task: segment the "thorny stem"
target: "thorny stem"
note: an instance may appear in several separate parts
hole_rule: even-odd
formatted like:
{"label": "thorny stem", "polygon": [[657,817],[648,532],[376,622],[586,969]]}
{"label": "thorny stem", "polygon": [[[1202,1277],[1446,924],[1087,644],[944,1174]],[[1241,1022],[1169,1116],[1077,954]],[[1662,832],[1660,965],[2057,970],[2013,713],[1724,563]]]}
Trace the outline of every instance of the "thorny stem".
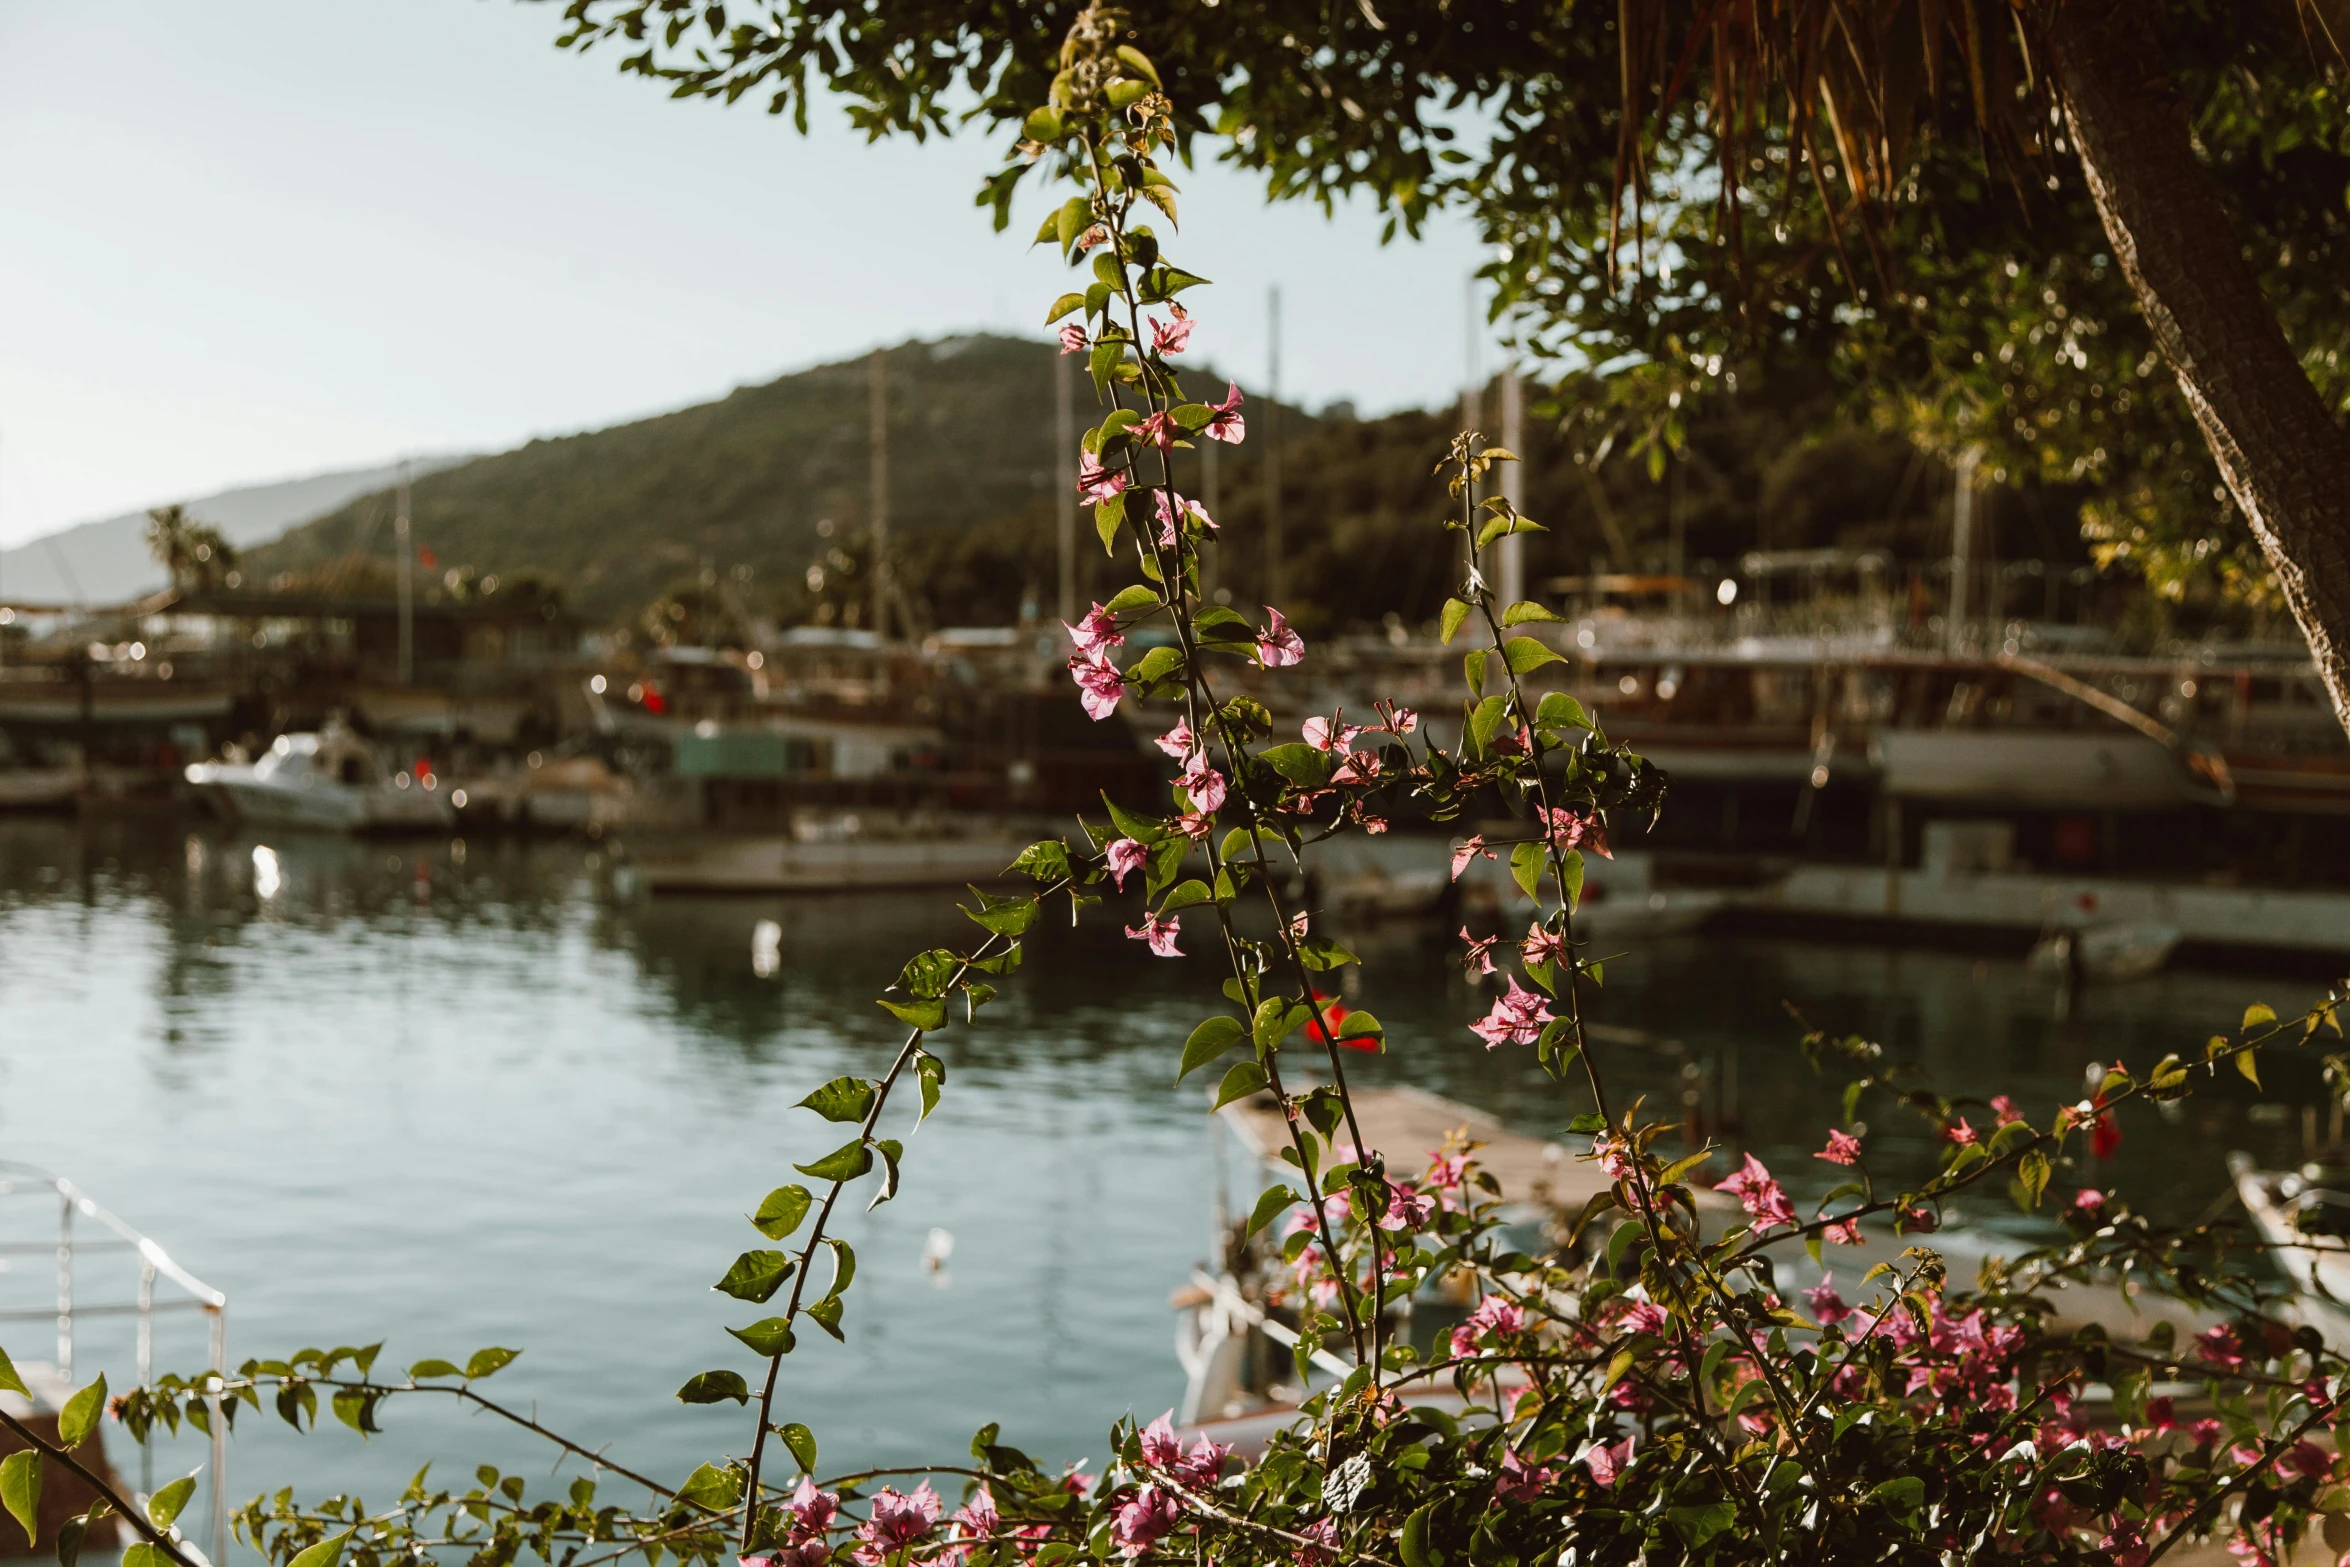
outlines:
{"label": "thorny stem", "polygon": [[[1172,561],[1142,520],[1130,519],[1139,550],[1147,551],[1162,586],[1184,659],[1186,723],[1198,737],[1202,720],[1210,717],[1225,746],[1232,795],[1241,801],[1249,823],[1256,871],[1276,923],[1277,937],[1299,983],[1301,997],[1329,1053],[1335,1087],[1359,1156],[1373,1154],[1363,1139],[1336,1052],[1335,1037],[1318,1000],[1262,848],[1263,823],[1245,789],[1244,751],[1207,690],[1188,596],[1181,518],[1178,514]],[[1365,1312],[1357,1314],[1351,1277],[1322,1208],[1320,1191],[1308,1190],[1317,1228],[1337,1284],[1347,1328],[1358,1362],[1369,1365],[1375,1388],[1380,1374],[1378,1328],[1383,1289],[1380,1239],[1374,1214],[1371,1226],[1371,1289]],[[1119,259],[1119,294],[1126,308],[1131,344],[1145,379],[1143,397],[1154,414],[1170,410],[1174,400],[1158,387],[1144,350],[1142,308],[1125,265],[1126,218],[1133,198],[1111,199],[1098,141],[1088,136],[1087,149],[1098,189],[1103,192],[1102,215],[1112,251]],[[1267,1051],[1264,1065],[1309,1188],[1315,1183],[1295,1100],[1278,1078],[1278,1042]],[[1218,899],[1217,916],[1234,974],[1245,996],[1256,996],[1226,904]],[[1212,831],[1205,846],[1211,876],[1220,879],[1226,867]],[[1172,511],[1174,492],[1170,453],[1160,453],[1160,479]]]}
{"label": "thorny stem", "polygon": [[[1589,1048],[1580,998],[1581,961],[1573,936],[1574,910],[1568,892],[1564,847],[1554,826],[1554,806],[1533,711],[1528,705],[1516,670],[1509,664],[1504,633],[1480,574],[1467,588],[1487,628],[1509,688],[1514,721],[1524,726],[1540,818],[1538,823],[1551,876],[1559,891],[1566,1006],[1576,1054],[1599,1116],[1612,1128],[1613,1122],[1605,1087]],[[1759,1516],[1763,1510],[1760,1495],[1747,1477],[1711,1439],[1706,1396],[1698,1371],[1702,1364],[1696,1340],[1683,1314],[1675,1313],[1672,1318],[1690,1376],[1698,1419],[1693,1429],[1707,1434],[1703,1439],[1715,1466],[1738,1485]],[[1643,1175],[1637,1172],[1625,1183],[1633,1193],[1650,1246],[1661,1261],[1670,1254],[1665,1244],[1663,1223]],[[1478,557],[1469,431],[1463,433],[1461,449],[1465,530],[1471,546],[1472,570]],[[1727,1318],[1729,1305],[1718,1285],[1708,1278],[1710,1289]],[[1774,1377],[1772,1387],[1783,1408],[1793,1405]]]}
{"label": "thorny stem", "polygon": [[[746,1473],[744,1520],[739,1543],[746,1554],[751,1549],[759,1516],[760,1480],[779,1371],[786,1348],[770,1356],[759,1398],[757,1427]],[[833,1180],[822,1201],[795,1270],[792,1291],[783,1317],[787,1328],[798,1318],[815,1251],[824,1239],[828,1221],[842,1192],[856,1176]],[[860,1128],[860,1144],[869,1144],[893,1087],[920,1048],[927,1031],[918,1026],[911,1029],[884,1076],[875,1085],[874,1094]],[[994,955],[999,943],[1008,946],[1012,938],[992,933],[974,952],[960,957],[953,975],[940,994],[950,998],[966,979],[976,962]],[[1038,902],[1071,885],[1065,877],[1035,894]]]}
{"label": "thorny stem", "polygon": [[148,1542],[183,1567],[198,1567],[197,1563],[165,1532],[154,1527],[143,1511],[128,1503],[100,1472],[84,1465],[66,1448],[50,1441],[4,1409],[0,1409],[0,1422],[28,1445],[66,1468],[86,1482]]}

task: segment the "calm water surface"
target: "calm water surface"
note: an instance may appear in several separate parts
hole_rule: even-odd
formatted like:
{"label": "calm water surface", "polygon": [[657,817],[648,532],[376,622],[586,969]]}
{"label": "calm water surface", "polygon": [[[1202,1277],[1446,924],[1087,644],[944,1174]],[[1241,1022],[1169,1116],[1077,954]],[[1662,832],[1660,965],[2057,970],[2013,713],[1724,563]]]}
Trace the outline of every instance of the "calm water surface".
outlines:
{"label": "calm water surface", "polygon": [[[583,844],[381,844],[0,819],[0,1155],[66,1173],[230,1296],[231,1359],[384,1338],[387,1366],[503,1343],[527,1352],[491,1386],[623,1461],[669,1475],[743,1444],[739,1412],[679,1407],[670,1394],[695,1371],[750,1361],[720,1329],[755,1315],[706,1287],[755,1236],[741,1215],[839,1136],[793,1104],[831,1075],[879,1070],[896,1039],[872,999],[909,953],[968,931],[942,894],[646,901],[614,893],[608,859]],[[787,1364],[781,1413],[819,1431],[827,1468],[956,1454],[986,1420],[1041,1457],[1097,1456],[1115,1415],[1158,1413],[1180,1394],[1166,1297],[1207,1249],[1215,1152],[1199,1089],[1169,1083],[1183,1036],[1217,998],[1206,963],[1152,961],[1105,920],[1094,930],[1042,932],[979,1026],[943,1036],[953,1075],[941,1113],[909,1139],[903,1196],[841,1225],[861,1259],[843,1346],[811,1333]],[[2298,1008],[2314,987],[2255,976],[2187,972],[2088,994],[2061,1018],[2052,991],[2009,961],[1776,941],[1682,938],[1611,962],[1596,1015],[1652,1039],[1608,1046],[1611,1074],[1659,1107],[1695,1101],[1721,1132],[1802,1183],[1841,1085],[1812,1077],[1787,1003],[1823,1027],[1869,1034],[1952,1085],[2047,1105],[2076,1095],[2087,1063],[2190,1049],[2256,999]],[[1345,932],[1379,968],[1366,993],[1392,1041],[1364,1078],[1421,1083],[1548,1134],[1586,1107],[1513,1052],[1488,1053],[1458,1024],[1484,1010],[1433,931]],[[2319,1090],[2314,1063],[2266,1062],[2267,1102],[2237,1081],[2171,1119],[2131,1117],[2118,1168],[2068,1172],[2190,1217],[2224,1195],[2228,1147],[2288,1158]],[[250,1418],[232,1450],[230,1490],[394,1492],[426,1457],[546,1468],[550,1454],[479,1418],[398,1406],[368,1444],[339,1427],[302,1440]],[[52,1286],[45,1259],[10,1256],[0,1305],[41,1306]],[[1930,1158],[1928,1141],[1882,1110],[1872,1147],[1897,1164]],[[86,1328],[84,1362],[130,1380],[129,1335]],[[129,1269],[91,1258],[80,1277],[84,1300],[127,1295]],[[39,1238],[52,1210],[17,1199],[0,1205],[8,1240]],[[761,918],[783,926],[780,971],[754,974],[750,932]],[[161,1333],[160,1363],[194,1370],[202,1343],[189,1323]],[[47,1358],[47,1329],[8,1324],[11,1353]],[[920,1263],[934,1227],[955,1238],[943,1275]],[[257,886],[253,849],[274,851],[278,884]]]}

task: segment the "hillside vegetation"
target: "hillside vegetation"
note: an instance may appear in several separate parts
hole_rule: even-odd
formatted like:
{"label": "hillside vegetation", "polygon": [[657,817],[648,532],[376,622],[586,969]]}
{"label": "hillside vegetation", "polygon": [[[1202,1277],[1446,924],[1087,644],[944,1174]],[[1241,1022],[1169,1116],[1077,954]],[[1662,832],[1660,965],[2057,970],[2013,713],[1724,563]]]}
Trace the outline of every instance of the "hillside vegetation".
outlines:
{"label": "hillside vegetation", "polygon": [[[552,580],[590,620],[697,634],[705,568],[724,585],[709,612],[851,623],[865,612],[869,508],[868,361],[861,358],[788,375],[704,405],[460,463],[414,485],[414,539],[442,571]],[[1527,510],[1553,530],[1531,541],[1530,575],[1661,568],[1670,561],[1671,508],[1678,505],[1685,562],[1732,562],[1744,551],[1842,542],[1883,546],[1914,560],[1942,551],[1948,479],[1897,439],[1852,430],[1818,441],[1808,398],[1760,394],[1692,428],[1681,474],[1661,481],[1618,460],[1593,479],[1530,417]],[[1054,596],[1053,347],[1037,342],[975,335],[887,349],[893,560],[916,626],[1011,623],[1027,603],[1049,613]],[[1431,618],[1448,589],[1451,540],[1435,526],[1447,505],[1433,466],[1460,415],[1453,406],[1368,419],[1280,410],[1288,595],[1308,629]],[[367,494],[246,557],[252,581],[376,580],[391,555],[391,497]],[[1218,518],[1226,526],[1215,579],[1243,605],[1263,598],[1267,408],[1251,393],[1248,442],[1218,449]],[[2082,556],[2072,508],[2063,496],[2024,494],[1996,506],[2002,556]],[[1089,536],[1079,552],[1089,587],[1109,587],[1113,571]],[[1178,457],[1178,480],[1204,492],[1196,454]],[[1202,371],[1193,390],[1221,392],[1222,378]],[[1092,395],[1079,381],[1079,421],[1092,417]]]}

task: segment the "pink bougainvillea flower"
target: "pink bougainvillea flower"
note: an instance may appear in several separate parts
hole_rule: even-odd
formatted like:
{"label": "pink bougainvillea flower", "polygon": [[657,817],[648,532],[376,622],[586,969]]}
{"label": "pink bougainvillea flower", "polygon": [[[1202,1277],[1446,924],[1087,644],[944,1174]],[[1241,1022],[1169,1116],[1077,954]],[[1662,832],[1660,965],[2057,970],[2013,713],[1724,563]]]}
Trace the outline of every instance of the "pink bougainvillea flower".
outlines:
{"label": "pink bougainvillea flower", "polygon": [[2093,1188],[2084,1188],[2076,1194],[2073,1204],[2074,1208],[2094,1214],[2101,1211],[2106,1199],[2102,1192]]}
{"label": "pink bougainvillea flower", "polygon": [[1377,1222],[1380,1229],[1393,1232],[1420,1228],[1426,1223],[1436,1207],[1435,1199],[1398,1184],[1390,1188],[1390,1202],[1387,1211]]}
{"label": "pink bougainvillea flower", "polygon": [[1172,1410],[1170,1409],[1149,1424],[1138,1436],[1143,1462],[1155,1470],[1172,1471],[1181,1462],[1181,1445],[1172,1425]]}
{"label": "pink bougainvillea flower", "polygon": [[1596,817],[1581,815],[1571,810],[1559,808],[1548,810],[1549,834],[1551,842],[1560,849],[1586,848],[1604,858],[1612,858],[1603,827]]}
{"label": "pink bougainvillea flower", "polygon": [[1506,1450],[1498,1467],[1494,1484],[1495,1501],[1505,1503],[1526,1503],[1537,1499],[1554,1479],[1554,1472],[1547,1466],[1528,1467],[1514,1450]]}
{"label": "pink bougainvillea flower", "polygon": [[1861,1152],[1860,1139],[1839,1129],[1831,1129],[1824,1149],[1814,1155],[1816,1159],[1847,1166],[1855,1165]]}
{"label": "pink bougainvillea flower", "polygon": [[1106,501],[1126,490],[1130,480],[1126,471],[1107,468],[1090,455],[1082,459],[1078,482],[1081,499],[1090,504]]}
{"label": "pink bougainvillea flower", "polygon": [[819,1490],[811,1479],[803,1478],[788,1504],[797,1528],[819,1534],[831,1525],[838,1513],[839,1494]]}
{"label": "pink bougainvillea flower", "polygon": [[1607,1174],[1614,1180],[1627,1180],[1637,1173],[1637,1164],[1632,1147],[1624,1138],[1602,1132],[1593,1139],[1592,1153]]}
{"label": "pink bougainvillea flower", "polygon": [[1525,990],[1512,975],[1507,981],[1507,992],[1495,1001],[1488,1016],[1470,1025],[1471,1031],[1484,1040],[1489,1050],[1505,1043],[1528,1045],[1537,1044],[1544,1025],[1554,1019],[1538,992]]}
{"label": "pink bougainvillea flower", "polygon": [[1431,1162],[1422,1184],[1430,1188],[1447,1192],[1457,1192],[1465,1186],[1470,1159],[1467,1153],[1454,1151],[1434,1150],[1429,1155]]}
{"label": "pink bougainvillea flower", "polygon": [[1945,1127],[1943,1135],[1952,1145],[1961,1147],[1975,1145],[1980,1138],[1977,1132],[1962,1115],[1955,1125]]}
{"label": "pink bougainvillea flower", "polygon": [[1148,857],[1148,848],[1138,841],[1130,838],[1120,838],[1109,842],[1104,851],[1108,870],[1121,892],[1125,876],[1144,865]]}
{"label": "pink bougainvillea flower", "polygon": [[1990,1105],[1997,1118],[1997,1125],[2004,1126],[2023,1119],[2022,1113],[2013,1100],[2005,1094],[1992,1097]]}
{"label": "pink bougainvillea flower", "polygon": [[1154,317],[1149,320],[1153,335],[1153,352],[1160,354],[1182,353],[1195,326],[1181,303],[1173,303],[1170,307],[1174,319],[1170,322],[1163,322]]}
{"label": "pink bougainvillea flower", "polygon": [[1417,728],[1418,716],[1413,709],[1391,703],[1381,698],[1373,704],[1386,720],[1384,727],[1391,733],[1400,737],[1412,734]]}
{"label": "pink bougainvillea flower", "polygon": [[1848,1245],[1859,1245],[1864,1242],[1856,1218],[1832,1222],[1823,1229],[1822,1236],[1829,1244]]}
{"label": "pink bougainvillea flower", "polygon": [[1486,847],[1482,835],[1474,834],[1453,848],[1451,866],[1451,878],[1457,880],[1475,857],[1481,855],[1489,861],[1498,859],[1497,854]]}
{"label": "pink bougainvillea flower", "polygon": [[1220,532],[1218,526],[1199,502],[1162,490],[1155,490],[1153,494],[1155,511],[1160,524],[1159,542],[1162,548],[1173,548],[1179,543],[1179,526],[1189,522],[1196,522],[1208,533]]}
{"label": "pink bougainvillea flower", "polygon": [[1123,677],[1110,659],[1107,649],[1098,649],[1092,654],[1073,657],[1067,663],[1081,696],[1081,703],[1090,718],[1097,722],[1112,716],[1125,693]]}
{"label": "pink bougainvillea flower", "polygon": [[1072,322],[1062,326],[1058,334],[1063,354],[1085,352],[1090,346],[1090,341],[1084,328],[1080,323]]}
{"label": "pink bougainvillea flower", "polygon": [[1832,1272],[1824,1273],[1818,1285],[1804,1292],[1805,1299],[1817,1321],[1826,1326],[1833,1326],[1851,1315],[1851,1310],[1834,1287]]}
{"label": "pink bougainvillea flower", "polygon": [[1480,1339],[1489,1333],[1505,1338],[1522,1332],[1526,1326],[1523,1309],[1500,1295],[1488,1295],[1467,1319],[1453,1329],[1450,1339],[1450,1350],[1455,1358],[1475,1355]]}
{"label": "pink bougainvillea flower", "polygon": [[2247,1361],[2234,1331],[2228,1324],[2218,1324],[2198,1335],[2196,1339],[2197,1353],[2203,1360],[2230,1370],[2241,1367]]}
{"label": "pink bougainvillea flower", "polygon": [[2290,1472],[2305,1477],[2318,1477],[2330,1474],[2333,1467],[2333,1455],[2317,1443],[2304,1439],[2293,1446],[2280,1461],[2280,1466]]}
{"label": "pink bougainvillea flower", "polygon": [[1181,760],[1186,759],[1197,746],[1197,740],[1186,722],[1179,721],[1173,728],[1156,738],[1154,744],[1168,756]]}
{"label": "pink bougainvillea flower", "polygon": [[1208,765],[1206,753],[1203,749],[1191,755],[1181,776],[1182,785],[1197,811],[1204,814],[1216,812],[1227,798],[1227,785],[1223,775]]}
{"label": "pink bougainvillea flower", "polygon": [[1266,605],[1267,627],[1257,638],[1258,661],[1265,668],[1287,667],[1299,664],[1305,656],[1305,646],[1301,637],[1291,628],[1279,610]]}
{"label": "pink bougainvillea flower", "polygon": [[1232,1450],[1231,1444],[1217,1443],[1203,1436],[1187,1452],[1178,1470],[1178,1478],[1191,1488],[1213,1488],[1221,1477],[1225,1463]]}
{"label": "pink bougainvillea flower", "polygon": [[1375,753],[1367,751],[1354,751],[1332,772],[1331,781],[1335,784],[1358,784],[1367,783],[1377,778],[1382,770],[1380,758]]}
{"label": "pink bougainvillea flower", "polygon": [[1154,1484],[1146,1484],[1117,1506],[1114,1513],[1113,1537],[1122,1555],[1129,1560],[1139,1558],[1176,1526],[1181,1517],[1180,1505],[1171,1491]]}
{"label": "pink bougainvillea flower", "polygon": [[1766,1228],[1781,1224],[1792,1225],[1798,1221],[1791,1205],[1780,1185],[1756,1157],[1749,1152],[1742,1168],[1717,1186],[1716,1190],[1736,1196],[1747,1213],[1759,1221],[1759,1227]]}
{"label": "pink bougainvillea flower", "polygon": [[1142,927],[1125,927],[1125,933],[1133,939],[1146,941],[1153,954],[1163,957],[1178,957],[1183,956],[1175,944],[1180,932],[1180,919],[1176,916],[1163,917],[1155,912],[1146,911]]}
{"label": "pink bougainvillea flower", "polygon": [[1063,624],[1080,654],[1091,654],[1101,649],[1122,645],[1125,640],[1114,617],[1103,604],[1096,602],[1077,625]]}
{"label": "pink bougainvillea flower", "polygon": [[910,1494],[902,1494],[886,1485],[873,1499],[866,1522],[857,1529],[857,1538],[863,1543],[854,1555],[861,1562],[876,1564],[931,1535],[943,1511],[940,1499],[927,1481]]}
{"label": "pink bougainvillea flower", "polygon": [[1244,401],[1237,384],[1228,382],[1228,397],[1223,403],[1212,405],[1213,416],[1202,432],[1207,438],[1231,444],[1239,444],[1245,437],[1245,422],[1239,411]]}
{"label": "pink bougainvillea flower", "polygon": [[1183,433],[1168,412],[1161,410],[1150,414],[1132,428],[1135,439],[1148,443],[1163,452],[1169,451]]}
{"label": "pink bougainvillea flower", "polygon": [[1077,241],[1077,248],[1080,253],[1088,252],[1107,242],[1110,236],[1106,228],[1096,223],[1083,232]]}
{"label": "pink bougainvillea flower", "polygon": [[1588,1470],[1596,1483],[1604,1487],[1612,1487],[1630,1463],[1633,1441],[1628,1437],[1619,1443],[1612,1445],[1594,1443],[1586,1449],[1580,1460]]}
{"label": "pink bougainvillea flower", "polygon": [[1362,726],[1343,724],[1342,711],[1339,717],[1325,718],[1317,715],[1306,719],[1301,726],[1301,734],[1305,742],[1318,750],[1326,752],[1351,746],[1352,741],[1363,732]]}
{"label": "pink bougainvillea flower", "polygon": [[1308,1542],[1298,1545],[1292,1553],[1296,1567],[1331,1567],[1337,1557],[1338,1534],[1335,1519],[1323,1518],[1297,1532]]}
{"label": "pink bougainvillea flower", "polygon": [[1561,934],[1547,930],[1538,922],[1530,925],[1527,935],[1520,944],[1521,954],[1525,962],[1531,965],[1548,965],[1560,961],[1565,952],[1565,939]]}
{"label": "pink bougainvillea flower", "polygon": [[1212,818],[1202,811],[1192,811],[1178,816],[1175,820],[1175,827],[1187,837],[1196,841],[1203,840],[1212,833],[1214,823]]}

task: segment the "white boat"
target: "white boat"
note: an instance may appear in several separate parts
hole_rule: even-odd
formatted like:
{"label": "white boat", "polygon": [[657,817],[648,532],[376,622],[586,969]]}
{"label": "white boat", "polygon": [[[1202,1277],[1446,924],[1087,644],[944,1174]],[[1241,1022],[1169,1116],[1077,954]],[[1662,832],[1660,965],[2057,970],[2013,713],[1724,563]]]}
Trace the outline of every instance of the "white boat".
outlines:
{"label": "white boat", "polygon": [[1698,930],[1727,905],[1727,895],[1716,889],[1682,888],[1617,891],[1603,882],[1586,886],[1575,917],[1575,934],[1583,941],[1612,942],[1685,934]]}
{"label": "white boat", "polygon": [[258,826],[281,826],[347,832],[444,830],[454,826],[456,813],[433,779],[388,775],[373,750],[347,730],[334,726],[324,731],[282,734],[256,763],[212,762],[192,764],[184,770],[187,782],[220,798],[239,821]]}
{"label": "white boat", "polygon": [[2101,983],[2123,982],[2148,977],[2162,969],[2182,937],[2177,926],[2151,922],[2109,922],[2061,931],[2038,942],[2029,958],[2032,968]]}
{"label": "white boat", "polygon": [[2306,1325],[2316,1328],[2337,1353],[2350,1346],[2350,1169],[2313,1164],[2291,1171],[2260,1170],[2249,1153],[2231,1152],[2227,1163],[2238,1195],[2281,1270],[2297,1291],[2295,1311]]}

